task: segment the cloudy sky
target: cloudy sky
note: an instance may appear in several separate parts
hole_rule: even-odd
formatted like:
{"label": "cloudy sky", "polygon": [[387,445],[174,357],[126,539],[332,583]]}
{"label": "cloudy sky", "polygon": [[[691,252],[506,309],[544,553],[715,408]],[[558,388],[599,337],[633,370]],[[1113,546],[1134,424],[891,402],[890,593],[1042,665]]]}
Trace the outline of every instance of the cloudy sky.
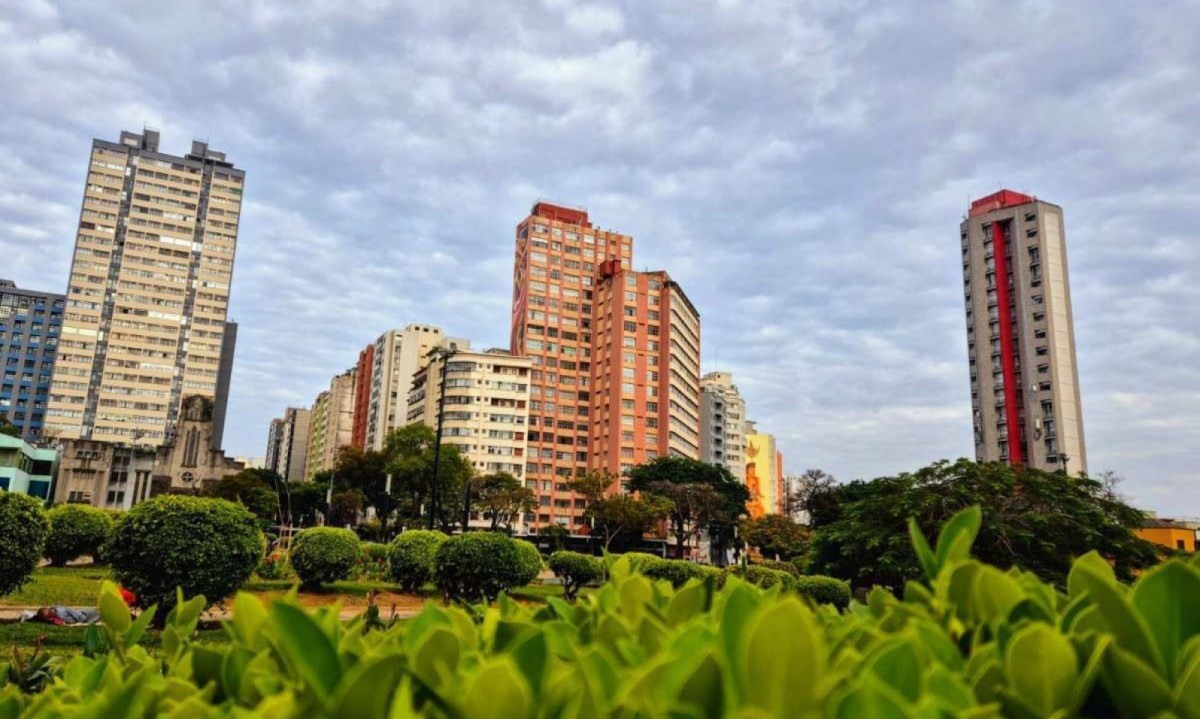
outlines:
{"label": "cloudy sky", "polygon": [[514,226],[539,196],[587,206],[595,224],[635,235],[635,265],[672,272],[702,312],[706,370],[732,370],[762,428],[778,435],[790,472],[818,466],[845,480],[889,474],[972,453],[958,226],[969,200],[1007,186],[1064,206],[1091,471],[1116,470],[1138,505],[1172,515],[1200,515],[1200,251],[1195,234],[1200,212],[1200,15],[1189,2],[849,2],[781,0],[599,3],[543,1],[236,0],[166,3],[156,0],[15,0],[0,15],[0,273],[26,287],[64,291],[90,139],[156,126],[166,152],[183,153],[194,137],[206,139],[249,173],[231,308],[240,330],[226,449],[241,455],[263,454],[268,420],[288,405],[305,405],[382,330],[412,322],[435,323],[482,346],[507,346]]}

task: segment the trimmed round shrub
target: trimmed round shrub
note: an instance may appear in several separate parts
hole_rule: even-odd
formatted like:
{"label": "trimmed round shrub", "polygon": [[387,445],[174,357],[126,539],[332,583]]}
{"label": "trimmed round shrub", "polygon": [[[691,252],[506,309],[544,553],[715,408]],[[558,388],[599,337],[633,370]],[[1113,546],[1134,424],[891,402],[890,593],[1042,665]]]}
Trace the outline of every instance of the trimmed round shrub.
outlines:
{"label": "trimmed round shrub", "polygon": [[409,530],[396,537],[388,547],[388,564],[390,578],[399,585],[403,591],[414,593],[434,579],[435,559],[438,549],[447,538],[442,532],[427,530]]}
{"label": "trimmed round shrub", "polygon": [[680,587],[692,579],[702,579],[709,574],[720,573],[714,568],[683,560],[666,560],[655,558],[659,561],[644,563],[640,570],[642,574],[652,579],[669,581],[674,587]]}
{"label": "trimmed round shrub", "polygon": [[735,566],[726,568],[726,573],[737,576],[744,581],[762,588],[768,589],[777,585],[782,585],[784,589],[791,589],[795,580],[793,576],[786,572],[759,565],[751,565],[747,566]]}
{"label": "trimmed round shrub", "polygon": [[635,571],[641,572],[644,567],[658,564],[667,560],[655,555],[643,552],[628,552],[618,556],[618,560],[621,556],[628,560],[631,568]]}
{"label": "trimmed round shrub", "polygon": [[118,524],[104,552],[118,582],[133,592],[142,607],[158,604],[158,616],[163,619],[176,602],[176,587],[182,589],[185,598],[203,595],[209,606],[229,597],[249,578],[261,559],[265,546],[257,518],[241,504],[220,499],[178,495],[161,495],[132,507]]}
{"label": "trimmed round shrub", "polygon": [[42,558],[49,529],[49,523],[41,502],[35,498],[22,494],[0,491],[0,596],[16,591],[24,585]]}
{"label": "trimmed round shrub", "polygon": [[535,545],[523,540],[513,540],[517,548],[520,567],[519,583],[513,586],[524,586],[532,583],[537,579],[543,568],[543,563],[541,553]]}
{"label": "trimmed round shrub", "polygon": [[50,528],[45,547],[44,553],[54,566],[63,566],[68,562],[85,555],[91,556],[95,562],[102,546],[112,538],[116,523],[111,514],[102,509],[82,504],[62,504],[51,508],[46,514]]}
{"label": "trimmed round shrub", "polygon": [[481,599],[492,600],[503,590],[522,585],[520,580],[524,575],[516,543],[508,536],[489,532],[473,532],[451,537],[441,544],[435,556],[435,579],[439,588],[447,598],[472,600]]}
{"label": "trimmed round shrub", "polygon": [[848,583],[832,577],[817,575],[797,577],[794,582],[794,590],[798,593],[808,597],[818,604],[830,604],[839,609],[844,609],[848,607],[851,599],[851,591]]}
{"label": "trimmed round shrub", "polygon": [[755,564],[755,566],[759,566],[784,572],[795,578],[801,576],[802,573],[794,563],[788,561],[774,560],[764,560]]}
{"label": "trimmed round shrub", "polygon": [[313,527],[297,533],[291,552],[290,562],[304,588],[315,589],[322,585],[349,578],[359,557],[359,539],[352,530],[329,527]]}
{"label": "trimmed round shrub", "polygon": [[562,582],[564,597],[568,600],[574,600],[580,588],[587,584],[601,580],[604,576],[605,570],[603,562],[595,557],[576,552],[566,551],[557,551],[550,555],[548,563],[549,567]]}

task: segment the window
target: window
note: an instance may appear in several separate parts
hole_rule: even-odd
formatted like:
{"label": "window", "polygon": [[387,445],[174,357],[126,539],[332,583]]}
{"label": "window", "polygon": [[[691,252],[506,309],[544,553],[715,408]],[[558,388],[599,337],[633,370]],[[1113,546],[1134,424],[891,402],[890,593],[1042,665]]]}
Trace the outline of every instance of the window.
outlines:
{"label": "window", "polygon": [[625,321],[623,324],[624,331],[629,332],[636,332],[637,328],[637,324],[635,322]]}

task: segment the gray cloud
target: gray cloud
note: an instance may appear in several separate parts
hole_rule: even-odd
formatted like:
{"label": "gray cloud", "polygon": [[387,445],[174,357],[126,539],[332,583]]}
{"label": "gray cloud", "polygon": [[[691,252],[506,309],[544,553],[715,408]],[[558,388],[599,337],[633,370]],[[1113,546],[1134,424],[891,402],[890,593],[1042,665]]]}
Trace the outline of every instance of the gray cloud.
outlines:
{"label": "gray cloud", "polygon": [[429,321],[483,345],[507,345],[513,226],[540,195],[587,205],[596,224],[634,234],[636,265],[670,270],[704,315],[705,367],[732,370],[761,426],[778,434],[792,471],[818,465],[845,479],[892,473],[972,451],[957,225],[969,199],[1006,185],[1065,206],[1090,465],[1125,473],[1132,498],[1163,513],[1200,515],[1200,487],[1194,465],[1200,422],[1200,256],[1193,228],[1198,206],[1199,21],[1185,2],[1117,3],[898,3],[758,1],[588,3],[560,0],[526,3],[240,0],[188,3],[26,0],[0,18],[0,119],[0,273],[30,287],[64,287],[88,141],[149,123],[162,129],[165,150],[182,151],[193,136],[206,138],[250,173],[232,303],[241,331],[227,444],[236,453],[261,454],[267,420],[288,404],[304,404],[387,327]]}

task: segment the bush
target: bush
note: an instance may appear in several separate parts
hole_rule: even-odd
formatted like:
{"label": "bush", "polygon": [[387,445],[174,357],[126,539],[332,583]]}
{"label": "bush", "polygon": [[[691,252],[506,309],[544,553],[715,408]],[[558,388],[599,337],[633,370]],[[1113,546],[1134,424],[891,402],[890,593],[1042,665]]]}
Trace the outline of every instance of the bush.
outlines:
{"label": "bush", "polygon": [[532,583],[537,579],[543,568],[542,554],[534,544],[523,540],[513,540],[517,548],[520,567],[519,581],[515,586],[524,586]]}
{"label": "bush", "polygon": [[574,600],[580,588],[585,585],[602,579],[605,573],[603,562],[597,558],[577,552],[565,551],[556,551],[549,558],[549,567],[562,582],[564,597],[568,600]]}
{"label": "bush", "polygon": [[710,574],[716,574],[720,571],[707,565],[702,565],[684,560],[666,560],[654,558],[658,561],[644,561],[639,572],[653,579],[669,581],[676,588],[680,587],[692,579],[701,579]]}
{"label": "bush", "polygon": [[[15,660],[0,696],[3,717],[126,715],[376,717],[386,716],[523,717],[587,716],[592,717],[975,717],[1004,718],[1147,717],[1196,719],[1198,626],[1193,611],[1200,603],[1200,564],[1176,558],[1147,571],[1131,587],[1119,583],[1104,556],[1094,552],[1075,560],[1065,587],[1044,582],[1031,572],[998,568],[970,558],[969,549],[979,517],[952,518],[933,549],[917,538],[924,578],[908,584],[902,598],[877,587],[867,605],[848,612],[816,611],[799,597],[732,582],[714,592],[673,589],[632,572],[614,571],[611,584],[568,607],[511,603],[487,616],[465,608],[427,605],[417,619],[400,625],[338,622],[328,609],[306,610],[287,597],[267,602],[253,595],[239,596],[222,642],[197,639],[195,630],[203,603],[186,602],[161,633],[161,652],[134,649],[145,628],[133,622],[114,585],[105,584],[99,604],[103,622],[94,631],[110,649],[104,656],[78,655],[56,667]],[[40,695],[25,694],[21,684],[31,665],[47,679]]]}
{"label": "bush", "polygon": [[798,577],[794,582],[794,590],[798,593],[808,597],[818,604],[830,604],[839,609],[844,609],[848,607],[851,599],[851,591],[848,583],[832,577],[815,575]]}
{"label": "bush", "polygon": [[801,576],[802,573],[794,563],[790,561],[774,560],[766,560],[755,563],[755,566],[760,566],[766,568],[784,572],[795,578]]}
{"label": "bush", "polygon": [[786,572],[759,565],[751,565],[747,566],[735,566],[726,568],[725,573],[737,576],[742,580],[765,589],[780,585],[785,589],[792,589],[795,580],[792,575]]}
{"label": "bush", "polygon": [[290,557],[291,565],[305,588],[316,589],[322,585],[349,578],[359,556],[359,543],[357,535],[352,530],[329,527],[314,527],[299,532],[294,541]]}
{"label": "bush", "polygon": [[62,504],[52,508],[46,513],[50,528],[44,553],[54,566],[63,566],[68,562],[85,555],[91,556],[95,562],[101,547],[111,539],[116,523],[111,514],[102,509],[82,504]]}
{"label": "bush", "polygon": [[473,532],[451,537],[441,544],[435,556],[435,577],[438,587],[447,598],[474,600],[479,599],[493,599],[502,591],[517,586],[522,586],[520,580],[524,575],[516,543],[507,536],[489,532]]}
{"label": "bush", "polygon": [[627,559],[632,569],[639,572],[645,567],[656,565],[667,560],[655,555],[642,552],[628,552],[617,556],[617,559],[623,558]]}
{"label": "bush", "polygon": [[26,583],[43,556],[49,530],[49,523],[41,502],[35,498],[22,494],[0,491],[0,597],[20,589]]}
{"label": "bush", "polygon": [[447,537],[442,532],[426,530],[410,530],[401,534],[389,545],[388,554],[389,575],[405,592],[416,593],[422,586],[434,580],[435,558],[438,549]]}
{"label": "bush", "polygon": [[227,598],[248,579],[258,564],[264,549],[264,541],[256,518],[242,505],[225,500],[177,495],[161,495],[132,507],[118,524],[105,551],[117,580],[135,594],[143,607],[158,604],[160,619],[176,604],[176,587],[189,597],[203,596],[209,605]]}
{"label": "bush", "polygon": [[359,547],[359,553],[352,574],[353,579],[372,581],[382,581],[388,578],[388,545],[374,542],[360,542]]}
{"label": "bush", "polygon": [[274,551],[265,555],[254,572],[262,580],[279,580],[292,578],[294,574],[286,554],[281,551]]}

